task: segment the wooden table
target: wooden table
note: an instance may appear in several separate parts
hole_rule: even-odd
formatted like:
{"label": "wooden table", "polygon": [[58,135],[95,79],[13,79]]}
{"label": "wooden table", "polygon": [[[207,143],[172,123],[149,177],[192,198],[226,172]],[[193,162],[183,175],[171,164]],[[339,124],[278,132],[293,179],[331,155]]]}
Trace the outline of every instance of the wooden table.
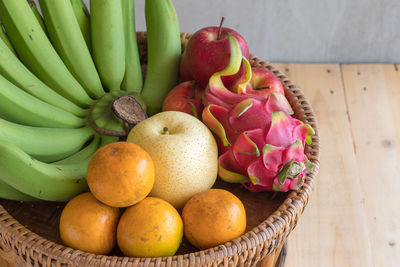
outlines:
{"label": "wooden table", "polygon": [[[396,65],[370,64],[364,65],[312,64],[273,64],[287,74],[292,81],[300,87],[311,102],[318,119],[321,141],[321,162],[319,174],[314,192],[307,207],[296,228],[289,238],[289,246],[285,267],[337,267],[400,266],[400,208],[397,206],[400,202],[400,73]],[[266,261],[259,265],[265,267],[269,266]],[[0,259],[0,266],[6,266]]]}
{"label": "wooden table", "polygon": [[289,248],[285,267],[337,267],[400,266],[400,190],[400,72],[396,65],[366,64],[361,65],[315,64],[275,64],[277,68],[285,72],[294,83],[300,87],[311,102],[318,119],[321,141],[321,164],[315,190],[306,209],[296,228],[289,238]]}

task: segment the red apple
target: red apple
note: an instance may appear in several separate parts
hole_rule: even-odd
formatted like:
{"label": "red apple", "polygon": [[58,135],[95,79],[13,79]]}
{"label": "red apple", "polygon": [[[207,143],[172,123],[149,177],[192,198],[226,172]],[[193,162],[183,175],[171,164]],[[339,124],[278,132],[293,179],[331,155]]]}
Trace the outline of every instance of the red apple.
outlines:
{"label": "red apple", "polygon": [[179,111],[187,113],[201,119],[201,115],[204,107],[202,103],[202,100],[204,92],[204,88],[200,87],[195,81],[187,81],[179,84],[171,90],[165,99],[163,103],[162,111]]}
{"label": "red apple", "polygon": [[[239,42],[243,57],[249,58],[249,50],[246,42],[242,36],[232,29],[224,27],[206,27],[194,33],[190,39],[182,56],[180,68],[180,75],[181,81],[192,80],[196,80],[201,87],[205,87],[207,84],[211,75],[226,68],[229,62],[230,56],[230,45],[227,37],[227,33],[232,34]],[[240,72],[237,75],[227,76],[223,78],[224,83],[229,87],[240,75]]]}
{"label": "red apple", "polygon": [[280,93],[284,95],[284,88],[281,82],[273,73],[268,70],[264,68],[258,68],[252,67],[252,76],[250,81],[246,89],[246,93],[249,94],[258,95],[267,98],[270,93],[275,92]]}
{"label": "red apple", "polygon": [[[273,73],[268,70],[264,68],[251,67],[252,73],[251,79],[247,85],[245,94],[256,95],[266,99],[270,93],[275,92],[280,93],[284,95],[284,88],[281,82]],[[242,70],[239,72],[242,76],[236,79],[230,88],[231,91],[238,92],[238,86],[240,83],[245,81],[246,77],[246,70]]]}

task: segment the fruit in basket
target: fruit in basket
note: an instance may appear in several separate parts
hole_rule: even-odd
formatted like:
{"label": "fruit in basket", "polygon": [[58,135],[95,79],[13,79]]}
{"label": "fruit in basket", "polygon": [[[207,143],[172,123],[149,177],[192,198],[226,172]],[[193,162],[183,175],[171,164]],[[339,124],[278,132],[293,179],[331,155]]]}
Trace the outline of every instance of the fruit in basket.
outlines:
{"label": "fruit in basket", "polygon": [[0,180],[19,191],[23,193],[42,200],[57,201],[67,201],[78,194],[88,190],[87,184],[84,178],[86,174],[86,169],[89,161],[88,157],[99,145],[99,139],[95,138],[85,149],[70,157],[61,161],[55,162],[50,164],[39,161],[26,153],[17,146],[12,143],[0,141]]}
{"label": "fruit in basket", "polygon": [[[282,84],[279,79],[268,70],[263,68],[250,67],[249,62],[244,60],[237,74],[238,78],[234,80],[229,89],[225,88],[218,90],[218,87],[226,86],[226,82],[223,82],[223,77],[229,77],[220,75],[223,84],[215,84],[215,78],[211,83],[213,91],[217,88],[220,98],[232,98],[233,103],[243,100],[249,97],[254,97],[261,100],[266,98],[273,93],[280,93],[274,95],[281,99],[279,103],[284,104],[288,112],[291,113],[291,107],[284,98],[284,89]],[[224,105],[223,101],[218,101],[207,87],[209,93],[205,95],[205,90],[195,80],[183,82],[179,84],[172,90],[169,93],[164,101],[163,107],[163,111],[181,111],[193,115],[198,118],[204,107],[203,102],[210,103],[216,102],[220,104]],[[238,65],[232,64],[230,72],[234,73]]]}
{"label": "fruit in basket", "polygon": [[137,204],[126,209],[122,215],[117,227],[117,239],[118,245],[124,255],[135,257],[158,257],[173,256],[179,247],[183,236],[183,222],[177,210],[169,203],[161,199],[152,197],[148,197]]}
{"label": "fruit in basket", "polygon": [[3,27],[0,20],[0,38],[4,43],[10,50],[15,56],[16,54],[16,53],[6,33],[4,28]]}
{"label": "fruit in basket", "polygon": [[132,143],[124,142],[116,142],[103,147],[95,153],[89,163],[86,177],[90,190],[97,199],[106,204],[113,207],[125,207],[133,205],[144,199],[150,192],[153,186],[155,173],[153,161],[147,152],[137,145]]}
{"label": "fruit in basket", "polygon": [[141,122],[134,127],[129,134],[127,140],[140,146],[150,154],[155,166],[155,183],[150,195],[164,199],[173,205],[177,208],[181,208],[190,197],[197,193],[211,188],[215,181],[217,176],[217,146],[213,135],[201,121],[186,113],[174,111],[165,111],[157,114]]}
{"label": "fruit in basket", "polygon": [[39,199],[33,197],[24,193],[23,193],[4,182],[0,179],[0,198],[8,199],[8,200],[27,201],[39,201]]}
{"label": "fruit in basket", "polygon": [[96,0],[90,1],[91,21],[92,55],[103,85],[109,90],[119,90],[125,74],[125,51],[124,28],[122,5],[122,1]]}
{"label": "fruit in basket", "polygon": [[104,93],[100,79],[83,35],[82,34],[72,6],[71,1],[63,1],[39,0],[45,24],[51,41],[58,54],[61,58],[71,73],[75,78],[92,98],[100,98]]}
{"label": "fruit in basket", "polygon": [[34,0],[28,0],[28,2],[30,6],[33,13],[37,19],[37,20],[41,26],[43,30],[48,35],[46,27],[41,14],[39,12],[36,4]]}
{"label": "fruit in basket", "polygon": [[95,254],[108,254],[114,247],[116,243],[116,234],[117,226],[120,215],[119,209],[107,206],[99,201],[89,192],[77,196],[68,202],[61,213],[59,229],[61,239],[64,244],[72,248]]}
{"label": "fruit in basket", "polygon": [[204,92],[204,88],[202,88],[194,81],[187,81],[179,84],[171,90],[165,99],[163,103],[162,111],[180,111],[194,116],[199,119],[201,118],[201,114],[203,109],[203,105],[202,100]]}
{"label": "fruit in basket", "polygon": [[0,97],[2,100],[0,107],[0,113],[2,118],[12,122],[33,126],[60,128],[78,128],[84,126],[85,120],[71,113],[40,100],[21,89],[0,75],[0,89],[1,87]]}
{"label": "fruit in basket", "polygon": [[[276,92],[282,106],[287,112],[292,113],[292,109],[284,96],[280,94],[282,89],[281,87],[273,87],[271,91],[269,88],[258,91],[256,90],[247,92],[248,87],[252,77],[252,69],[248,60],[242,56],[239,43],[236,38],[228,33],[228,39],[230,43],[231,51],[231,55],[229,63],[225,69],[215,73],[211,76],[205,93],[204,100],[205,105],[214,104],[229,108],[230,108],[242,101],[250,98],[265,102],[268,95],[274,92]],[[231,90],[225,87],[222,78],[223,76],[237,74],[243,64],[246,73],[236,82]],[[254,91],[257,93],[253,94]]]}
{"label": "fruit in basket", "polygon": [[10,82],[24,91],[42,101],[59,108],[69,112],[74,115],[81,116],[85,115],[86,111],[60,95],[54,91],[33,74],[18,58],[9,48],[5,43],[0,40],[0,53],[1,57],[0,64],[0,74]]}
{"label": "fruit in basket", "polygon": [[[88,190],[85,178],[88,163],[95,150],[109,143],[116,142],[119,136],[126,136],[125,126],[113,113],[111,108],[114,100],[119,97],[133,94],[137,100],[139,95],[133,93],[128,81],[123,90],[107,91],[99,81],[99,75],[93,63],[89,42],[100,48],[107,42],[113,42],[115,38],[103,39],[90,37],[90,23],[95,36],[98,31],[105,31],[110,28],[103,28],[97,21],[122,21],[122,11],[109,13],[101,7],[102,1],[90,1],[93,6],[91,19],[81,0],[65,1],[55,1],[41,0],[44,19],[49,31],[40,23],[44,21],[33,5],[31,7],[26,0],[5,0],[0,2],[1,34],[5,28],[7,35],[0,34],[0,81],[3,88],[0,99],[0,133],[1,145],[8,153],[5,157],[11,165],[2,164],[0,178],[5,185],[2,190],[9,188],[10,192],[0,192],[1,196],[25,199],[29,197],[53,201],[66,201],[85,190]],[[122,22],[118,31],[127,44],[131,44],[129,52],[121,60],[131,62],[138,53],[137,47],[125,38]],[[123,15],[127,22],[133,20],[133,9],[125,8]],[[105,76],[112,81],[118,80],[118,70],[114,68]],[[134,71],[134,63],[130,69],[123,68],[121,81]],[[117,58],[107,59],[112,49],[106,51],[106,64],[112,64]],[[17,166],[23,169],[23,175],[16,169],[9,166]],[[130,32],[127,36],[132,38],[135,33]],[[166,60],[173,55],[167,53]],[[123,1],[128,6],[131,1]],[[112,34],[119,35],[114,29]],[[34,177],[30,181],[25,177]],[[14,47],[18,57],[13,53]],[[8,40],[11,45],[7,47]],[[124,51],[118,51],[119,55]]]}
{"label": "fruit in basket", "polygon": [[207,249],[219,245],[237,238],[243,234],[246,228],[246,214],[245,209],[240,199],[228,191],[221,189],[211,189],[197,194],[190,199],[183,208],[182,215],[184,226],[184,234],[191,244],[200,249]]}
{"label": "fruit in basket", "polygon": [[[223,27],[206,27],[195,32],[190,39],[182,55],[180,70],[180,75],[181,81],[196,80],[201,87],[205,87],[213,74],[226,68],[230,60],[230,42],[228,36],[230,34],[234,36],[238,40],[240,48],[244,57],[249,58],[249,50],[246,42],[242,36],[232,29]],[[227,83],[231,84],[233,80],[237,78],[235,75],[238,71],[228,77],[225,77]]]}
{"label": "fruit in basket", "polygon": [[140,61],[140,57],[137,44],[135,26],[135,20],[134,16],[135,12],[134,7],[134,0],[122,1],[122,7],[124,27],[125,43],[126,65],[125,76],[121,87],[125,90],[129,92],[133,92],[140,93],[142,89],[143,85],[143,79]]}
{"label": "fruit in basket", "polygon": [[84,0],[70,0],[75,16],[80,28],[80,30],[84,38],[88,48],[91,50],[91,43],[90,22],[90,15],[87,7],[83,1]]}
{"label": "fruit in basket", "polygon": [[32,12],[27,1],[16,0],[4,0],[0,2],[0,14],[2,22],[5,27],[9,37],[21,61],[41,80],[58,93],[81,107],[87,107],[94,102],[79,83],[70,72],[59,56]]}
{"label": "fruit in basket", "polygon": [[0,118],[0,141],[10,142],[16,145],[36,159],[47,162],[51,162],[63,159],[77,152],[94,135],[93,130],[88,126],[74,129],[64,128],[51,128],[27,126],[10,122]]}
{"label": "fruit in basket", "polygon": [[314,134],[311,127],[298,121],[282,111],[277,111],[266,115],[272,119],[268,126],[261,128],[253,128],[249,130],[242,131],[229,148],[219,158],[219,174],[222,179],[229,182],[248,182],[250,191],[272,190],[285,192],[289,190],[297,190],[304,182],[305,174],[312,168],[304,153],[305,141],[308,135]]}
{"label": "fruit in basket", "polygon": [[224,152],[233,145],[235,141],[242,132],[257,128],[264,129],[270,125],[271,121],[271,113],[277,111],[292,112],[291,107],[283,95],[277,93],[273,93],[265,100],[261,100],[250,98],[246,98],[234,105],[225,104],[228,106],[227,107],[222,104],[208,104],[204,110],[202,115],[203,121],[219,138],[217,140],[219,145],[220,153]]}
{"label": "fruit in basket", "polygon": [[147,32],[147,62],[146,75],[142,92],[142,96],[147,106],[147,114],[153,115],[161,110],[163,101],[171,89],[177,85],[179,77],[179,66],[181,55],[181,44],[179,24],[175,9],[171,0],[145,0],[145,12]]}
{"label": "fruit in basket", "polygon": [[[248,183],[251,191],[270,190],[281,191],[296,190],[303,184],[305,175],[310,169],[312,164],[307,159],[304,153],[305,142],[311,143],[310,136],[314,134],[313,128],[290,116],[293,112],[284,95],[278,92],[266,91],[267,96],[246,91],[247,87],[246,81],[250,81],[249,77],[237,86],[237,92],[232,92],[225,87],[221,79],[222,75],[236,73],[242,60],[246,62],[244,58],[240,58],[239,42],[233,37],[229,36],[231,43],[232,55],[227,68],[220,72],[216,73],[211,77],[206,92],[206,105],[202,115],[203,121],[218,137],[219,150],[221,155],[219,159],[219,177],[228,182]],[[245,63],[247,71],[251,71],[249,65]],[[279,88],[271,88],[275,90],[282,90]]]}
{"label": "fruit in basket", "polygon": [[[282,84],[280,80],[270,71],[264,68],[251,67],[251,78],[247,84],[246,88],[244,93],[249,95],[260,96],[266,99],[270,93],[276,92],[284,95],[284,89]],[[246,70],[240,79],[236,80],[231,86],[231,91],[235,91],[237,92],[241,90],[237,87],[242,83],[246,81]]]}

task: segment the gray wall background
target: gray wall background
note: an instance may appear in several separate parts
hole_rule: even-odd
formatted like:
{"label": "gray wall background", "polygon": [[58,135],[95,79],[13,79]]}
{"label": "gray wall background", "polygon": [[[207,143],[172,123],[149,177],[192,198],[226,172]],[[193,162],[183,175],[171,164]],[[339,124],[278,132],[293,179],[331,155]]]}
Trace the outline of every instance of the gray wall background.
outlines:
{"label": "gray wall background", "polygon": [[[177,0],[172,0],[176,8],[181,27],[181,31],[192,32],[207,26],[218,26],[221,16],[225,17],[224,26],[235,29],[244,36],[252,53],[266,60],[288,62],[340,62],[344,63],[375,62],[400,63],[400,0],[247,0],[197,0],[193,1]],[[144,7],[144,0],[135,0],[137,30],[145,30]]]}

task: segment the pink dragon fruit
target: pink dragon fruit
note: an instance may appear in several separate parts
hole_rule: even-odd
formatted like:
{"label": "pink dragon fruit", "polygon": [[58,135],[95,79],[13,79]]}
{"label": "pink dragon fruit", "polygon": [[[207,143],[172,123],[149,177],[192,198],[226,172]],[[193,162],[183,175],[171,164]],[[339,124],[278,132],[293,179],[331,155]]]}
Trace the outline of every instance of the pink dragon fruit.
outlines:
{"label": "pink dragon fruit", "polygon": [[[277,92],[271,92],[266,98],[246,91],[246,87],[251,75],[250,65],[246,59],[242,57],[238,42],[233,36],[229,36],[231,47],[231,57],[229,65],[223,71],[216,73],[210,78],[205,97],[205,107],[202,114],[203,122],[216,134],[220,152],[218,173],[223,180],[230,182],[247,183],[250,191],[270,190],[281,191],[296,190],[303,184],[305,175],[312,165],[305,155],[304,150],[305,145],[311,143],[311,136],[315,133],[310,126],[290,116],[293,112],[284,95]],[[247,72],[247,80],[236,86],[237,92],[229,91],[222,82],[221,76],[234,74],[238,72],[241,62],[245,63]]]}
{"label": "pink dragon fruit", "polygon": [[[249,130],[242,131],[236,138],[232,145],[228,146],[219,158],[219,176],[224,180],[230,182],[247,182],[251,191],[269,190],[282,191],[286,191],[299,188],[303,183],[306,172],[310,169],[311,165],[304,153],[304,146],[308,136],[314,132],[309,125],[304,124],[282,111],[268,113],[272,119],[266,128],[256,128]],[[251,113],[250,108],[247,112]],[[226,125],[227,128],[232,126]]]}

